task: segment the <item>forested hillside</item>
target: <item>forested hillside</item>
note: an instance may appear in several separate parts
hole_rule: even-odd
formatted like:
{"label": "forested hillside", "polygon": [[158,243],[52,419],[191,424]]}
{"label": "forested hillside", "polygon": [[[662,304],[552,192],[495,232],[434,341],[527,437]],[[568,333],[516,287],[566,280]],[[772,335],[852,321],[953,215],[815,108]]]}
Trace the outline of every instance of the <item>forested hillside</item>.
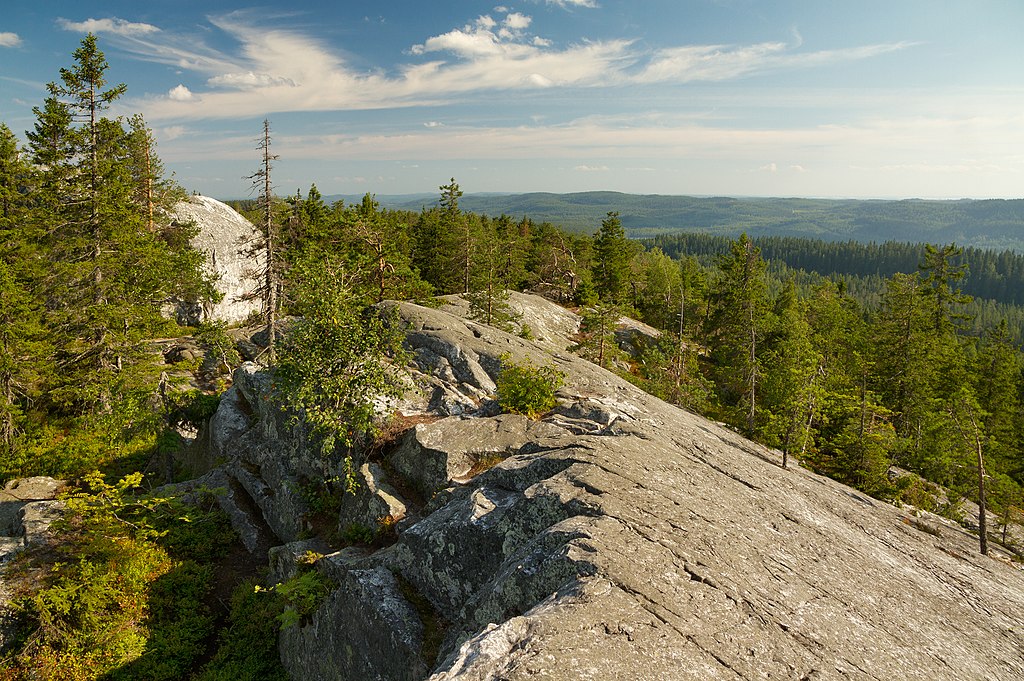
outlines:
{"label": "forested hillside", "polygon": [[[753,238],[775,276],[781,280],[792,280],[806,290],[826,279],[841,282],[845,292],[870,311],[878,308],[888,279],[897,273],[910,274],[917,272],[925,257],[926,245],[893,241],[864,243],[852,241],[834,242],[794,237],[769,237]],[[964,303],[965,329],[975,336],[1006,320],[1015,344],[1024,341],[1024,263],[1024,257],[1014,252],[964,248],[957,254],[956,265],[964,267],[964,276],[959,283],[960,291],[973,299]],[[727,237],[696,233],[660,235],[644,241],[650,247],[659,248],[672,257],[691,255],[708,265],[729,251],[731,240]]]}
{"label": "forested hillside", "polygon": [[[491,215],[528,216],[539,222],[547,221],[573,231],[590,232],[608,211],[616,211],[630,236],[645,237],[680,231],[735,237],[744,232],[754,237],[791,236],[831,241],[941,243],[953,242],[984,249],[1024,251],[1024,200],[846,200],[824,199],[703,197],[623,194],[616,192],[586,192],[568,194],[537,193],[523,194],[470,194],[463,199],[465,209]],[[435,200],[418,196],[378,197],[388,208],[415,210]]]}

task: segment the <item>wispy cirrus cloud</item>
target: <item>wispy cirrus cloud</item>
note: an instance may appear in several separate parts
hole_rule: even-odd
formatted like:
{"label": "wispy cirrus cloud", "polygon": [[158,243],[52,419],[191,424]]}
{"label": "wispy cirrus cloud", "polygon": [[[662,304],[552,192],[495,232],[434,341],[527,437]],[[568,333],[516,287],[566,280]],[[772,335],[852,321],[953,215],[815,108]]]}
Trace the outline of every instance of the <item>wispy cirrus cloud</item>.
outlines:
{"label": "wispy cirrus cloud", "polygon": [[57,24],[64,30],[77,32],[127,36],[134,36],[151,34],[161,31],[158,27],[145,23],[137,23],[118,18],[102,18],[98,19],[90,18],[80,22],[75,22],[62,18],[57,18]]}
{"label": "wispy cirrus cloud", "polygon": [[0,47],[17,47],[22,44],[22,40],[18,34],[11,32],[0,32]]}
{"label": "wispy cirrus cloud", "polygon": [[765,71],[784,69],[813,67],[866,59],[912,47],[916,43],[906,42],[877,44],[844,49],[801,52],[795,47],[779,42],[767,42],[747,46],[723,45],[696,45],[662,49],[654,53],[645,68],[635,78],[640,83],[710,81],[727,80]]}
{"label": "wispy cirrus cloud", "polygon": [[547,5],[554,5],[565,9],[578,7],[581,8],[597,8],[598,6],[596,0],[545,0]]}
{"label": "wispy cirrus cloud", "polygon": [[[502,7],[503,11],[482,15],[468,23],[411,45],[398,65],[360,71],[331,46],[278,20],[273,26],[251,12],[240,11],[208,18],[211,24],[240,45],[232,53],[214,49],[199,38],[203,34],[175,35],[148,24],[137,24],[114,18],[65,23],[69,29],[107,31],[111,42],[139,59],[171,66],[203,79],[198,83],[186,81],[162,95],[151,95],[139,104],[150,119],[226,118],[278,112],[381,109],[444,104],[477,93],[555,88],[585,88],[727,80],[765,71],[811,67],[869,58],[910,47],[911,43],[869,45],[842,50],[804,52],[799,45],[771,42],[743,45],[690,45],[651,50],[628,38],[587,41],[558,45],[534,31],[531,16]],[[566,1],[567,5],[590,6],[587,0]]]}

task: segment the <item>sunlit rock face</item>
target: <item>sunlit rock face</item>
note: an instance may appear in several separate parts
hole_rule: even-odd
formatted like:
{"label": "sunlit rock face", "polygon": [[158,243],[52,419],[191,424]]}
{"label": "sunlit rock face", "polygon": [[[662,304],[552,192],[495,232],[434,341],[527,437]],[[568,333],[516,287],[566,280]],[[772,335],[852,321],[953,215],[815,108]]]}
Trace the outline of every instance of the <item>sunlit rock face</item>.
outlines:
{"label": "sunlit rock face", "polygon": [[199,232],[193,239],[193,246],[206,256],[205,270],[216,277],[216,288],[224,296],[220,302],[206,306],[181,304],[176,312],[184,321],[192,323],[214,320],[230,323],[243,322],[251,313],[260,311],[260,300],[245,298],[257,288],[256,273],[262,270],[263,254],[252,255],[249,251],[258,236],[256,228],[240,214],[225,204],[210,197],[195,195],[188,200],[178,203],[172,211],[172,219],[178,223],[193,223],[199,227]]}
{"label": "sunlit rock face", "polygon": [[[888,505],[795,465],[783,470],[780,455],[712,422],[659,400],[567,351],[554,332],[540,331],[545,341],[527,340],[438,309],[396,304],[406,335],[410,391],[390,408],[409,426],[359,471],[359,489],[337,512],[338,529],[387,523],[387,540],[330,552],[315,565],[336,587],[312,616],[280,633],[282,661],[294,679],[737,679],[1024,679],[1024,573],[1007,561],[978,555],[976,538],[957,526]],[[277,542],[296,542],[278,554],[300,554],[306,529],[300,483],[316,475],[316,448],[302,427],[276,409],[269,375],[250,365],[237,371],[233,396],[222,399],[222,433],[212,438],[234,490],[246,494]],[[518,363],[551,364],[566,375],[556,407],[538,422],[499,413],[493,400],[494,383],[507,357]]]}

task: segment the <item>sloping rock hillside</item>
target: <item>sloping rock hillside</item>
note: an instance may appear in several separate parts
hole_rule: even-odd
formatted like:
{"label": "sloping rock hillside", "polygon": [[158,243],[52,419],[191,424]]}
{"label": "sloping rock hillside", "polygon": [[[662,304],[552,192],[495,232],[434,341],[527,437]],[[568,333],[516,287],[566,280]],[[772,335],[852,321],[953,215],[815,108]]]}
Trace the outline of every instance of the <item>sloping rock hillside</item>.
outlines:
{"label": "sloping rock hillside", "polygon": [[[315,564],[337,587],[311,618],[281,632],[281,658],[293,679],[526,679],[1024,679],[1024,573],[1004,560],[978,556],[974,538],[958,528],[912,515],[800,468],[781,469],[776,454],[700,417],[663,403],[610,374],[557,348],[538,344],[435,310],[399,303],[413,362],[414,388],[396,408],[412,426],[362,468],[360,494],[345,501],[336,522],[342,528],[379,523],[391,540],[327,555]],[[250,366],[239,371],[208,435],[209,459],[226,462],[210,474],[233,494],[236,516],[250,525],[251,544],[293,542],[272,550],[278,578],[293,570],[291,558],[309,547],[309,506],[297,489],[330,466],[313,455],[319,448],[271,405],[268,378]],[[539,422],[498,414],[492,398],[504,353],[518,362],[551,363],[567,375],[557,407]]]}
{"label": "sloping rock hillside", "polygon": [[244,253],[245,243],[251,243],[257,235],[256,227],[229,206],[210,197],[194,195],[187,200],[177,203],[172,212],[172,219],[180,224],[193,223],[199,227],[199,232],[193,240],[193,246],[206,255],[205,267],[208,273],[215,275],[217,290],[223,294],[223,299],[208,309],[181,309],[178,313],[192,324],[212,319],[232,323],[244,321],[251,312],[259,312],[260,300],[243,300],[244,296],[257,288],[253,272],[261,269],[261,256],[251,256]]}

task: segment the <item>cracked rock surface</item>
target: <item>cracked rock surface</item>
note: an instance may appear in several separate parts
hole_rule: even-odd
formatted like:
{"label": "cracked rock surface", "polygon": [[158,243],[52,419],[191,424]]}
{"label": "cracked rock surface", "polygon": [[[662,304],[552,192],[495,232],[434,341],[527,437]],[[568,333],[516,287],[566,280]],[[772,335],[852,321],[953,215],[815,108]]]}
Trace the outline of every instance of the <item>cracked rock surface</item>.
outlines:
{"label": "cracked rock surface", "polygon": [[[412,378],[421,391],[399,405],[405,416],[434,415],[402,440],[401,464],[374,471],[375,478],[415,468],[415,456],[423,456],[419,478],[394,489],[418,488],[423,498],[414,523],[401,526],[394,542],[382,548],[330,554],[317,565],[339,586],[311,619],[282,637],[282,659],[292,678],[467,679],[1024,679],[1024,573],[1004,560],[978,555],[976,538],[955,526],[939,525],[927,533],[910,513],[797,467],[779,468],[780,456],[716,424],[673,407],[553,345],[541,345],[435,310],[399,303],[413,357],[445,358],[450,371],[430,373],[416,363]],[[539,423],[519,424],[494,414],[490,390],[505,352],[519,362],[551,363],[567,376],[557,407]],[[302,464],[282,428],[257,428],[258,410],[251,410],[252,427],[237,440],[257,465],[246,468],[268,486],[258,503],[271,507],[289,496],[274,485]],[[470,478],[465,458],[477,452],[500,452],[505,460]],[[458,417],[435,408],[437,389],[463,404]],[[293,541],[294,527],[267,519],[281,541]]]}

